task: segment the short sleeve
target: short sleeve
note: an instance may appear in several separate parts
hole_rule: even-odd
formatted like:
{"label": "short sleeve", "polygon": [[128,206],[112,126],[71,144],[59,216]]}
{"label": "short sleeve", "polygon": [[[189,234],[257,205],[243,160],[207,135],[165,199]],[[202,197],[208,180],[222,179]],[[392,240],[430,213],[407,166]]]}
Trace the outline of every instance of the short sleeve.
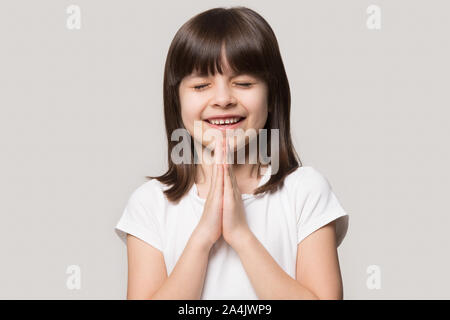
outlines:
{"label": "short sleeve", "polygon": [[342,207],[333,191],[329,182],[319,171],[311,167],[304,167],[304,175],[300,176],[301,187],[299,188],[301,204],[300,211],[301,211],[297,221],[297,243],[299,243],[313,232],[333,221],[336,220],[336,234],[337,248],[341,244],[347,232],[349,223],[349,215]]}
{"label": "short sleeve", "polygon": [[132,235],[142,240],[161,251],[163,250],[162,241],[160,231],[160,226],[156,215],[156,211],[154,207],[148,207],[148,201],[143,201],[142,197],[145,197],[145,187],[141,187],[135,190],[128,200],[127,204],[119,221],[115,227],[116,233],[125,244],[127,243],[127,234]]}

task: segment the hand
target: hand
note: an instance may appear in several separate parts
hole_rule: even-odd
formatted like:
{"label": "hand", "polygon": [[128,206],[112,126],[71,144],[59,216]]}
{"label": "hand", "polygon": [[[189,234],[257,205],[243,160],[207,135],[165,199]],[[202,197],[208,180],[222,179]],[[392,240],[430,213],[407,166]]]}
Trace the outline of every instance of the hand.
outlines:
{"label": "hand", "polygon": [[244,206],[241,193],[238,186],[236,178],[234,174],[232,164],[230,165],[231,151],[228,142],[224,138],[224,143],[225,159],[227,159],[224,164],[224,176],[223,205],[223,211],[222,232],[224,239],[230,246],[235,247],[242,238],[250,232],[246,219]]}
{"label": "hand", "polygon": [[224,174],[223,165],[223,149],[221,144],[217,144],[215,148],[213,170],[210,180],[210,186],[207,198],[204,207],[202,215],[196,229],[197,233],[200,234],[202,241],[204,241],[209,248],[219,239],[222,233],[222,223],[223,201],[223,178]]}

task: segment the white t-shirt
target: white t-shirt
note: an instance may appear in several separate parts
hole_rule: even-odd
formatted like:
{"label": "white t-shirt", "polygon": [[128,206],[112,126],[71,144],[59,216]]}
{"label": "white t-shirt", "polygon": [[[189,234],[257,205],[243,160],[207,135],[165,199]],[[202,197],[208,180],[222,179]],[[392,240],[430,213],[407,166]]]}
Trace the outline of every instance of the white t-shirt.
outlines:
{"label": "white t-shirt", "polygon": [[[319,171],[309,166],[302,166],[287,176],[281,189],[273,194],[256,195],[242,194],[248,224],[250,229],[284,271],[295,279],[296,269],[297,244],[316,230],[336,219],[337,246],[340,245],[347,232],[350,217],[341,206],[328,181]],[[161,251],[164,256],[168,276],[172,272],[202,214],[205,200],[198,195],[196,184],[193,185],[189,192],[175,205],[165,199],[163,192],[167,187],[154,178],[144,183],[132,193],[123,214],[115,228],[116,232],[126,245],[126,233],[137,237]],[[220,237],[211,249],[201,299],[215,299],[219,300],[236,299],[257,300],[258,298],[254,290],[236,251]],[[271,168],[269,165],[260,181],[259,187],[270,179]]]}

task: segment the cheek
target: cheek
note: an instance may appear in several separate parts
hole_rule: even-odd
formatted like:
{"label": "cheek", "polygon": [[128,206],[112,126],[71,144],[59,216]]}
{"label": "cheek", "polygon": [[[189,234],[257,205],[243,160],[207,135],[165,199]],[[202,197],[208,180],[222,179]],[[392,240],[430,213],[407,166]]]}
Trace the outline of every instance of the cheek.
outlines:
{"label": "cheek", "polygon": [[199,101],[193,97],[185,86],[185,85],[181,84],[179,90],[179,100],[181,108],[181,114],[183,122],[186,128],[191,127],[193,128],[194,124],[193,122],[198,116],[200,112]]}
{"label": "cheek", "polygon": [[204,99],[197,97],[193,97],[182,93],[180,96],[181,111],[181,115],[183,123],[185,127],[193,138],[198,141],[202,141],[202,145],[206,146],[214,140],[211,137],[205,136],[205,131],[209,129],[208,125],[203,121],[201,120],[202,108],[204,104]]}
{"label": "cheek", "polygon": [[252,99],[247,105],[247,109],[249,113],[251,116],[251,120],[249,124],[255,127],[255,129],[258,128],[263,128],[266,121],[267,120],[268,112],[267,100],[263,98],[258,98],[256,99]]}
{"label": "cheek", "polygon": [[199,104],[196,103],[191,100],[187,99],[183,99],[181,102],[181,114],[183,122],[186,128],[193,128],[194,126],[194,121],[200,119],[201,112],[201,108],[199,108]]}
{"label": "cheek", "polygon": [[[201,120],[201,110],[197,106],[191,105],[193,106],[184,105],[182,108],[182,120],[186,129],[193,138],[198,141],[206,139],[202,136],[208,128],[206,123]],[[203,141],[204,145],[206,141]]]}

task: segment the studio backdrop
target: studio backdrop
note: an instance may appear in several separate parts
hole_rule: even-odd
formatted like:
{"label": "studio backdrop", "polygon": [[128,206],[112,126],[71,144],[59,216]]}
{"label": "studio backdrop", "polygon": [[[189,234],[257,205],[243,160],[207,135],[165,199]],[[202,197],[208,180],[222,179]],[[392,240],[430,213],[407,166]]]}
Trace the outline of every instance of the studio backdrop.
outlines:
{"label": "studio backdrop", "polygon": [[304,166],[312,166],[325,175],[350,218],[347,235],[338,249],[345,299],[450,299],[450,264],[449,145],[450,5],[448,1],[388,0],[306,1],[123,1],[53,0],[29,1],[3,0],[0,4],[0,253],[0,299],[125,299],[127,286],[127,250],[114,229],[131,193],[146,181],[145,176],[161,175],[167,168],[167,149],[163,110],[163,71],[169,45],[180,26],[194,15],[214,7],[246,6],[258,12],[268,21],[277,36],[291,91],[291,125],[294,144]]}

